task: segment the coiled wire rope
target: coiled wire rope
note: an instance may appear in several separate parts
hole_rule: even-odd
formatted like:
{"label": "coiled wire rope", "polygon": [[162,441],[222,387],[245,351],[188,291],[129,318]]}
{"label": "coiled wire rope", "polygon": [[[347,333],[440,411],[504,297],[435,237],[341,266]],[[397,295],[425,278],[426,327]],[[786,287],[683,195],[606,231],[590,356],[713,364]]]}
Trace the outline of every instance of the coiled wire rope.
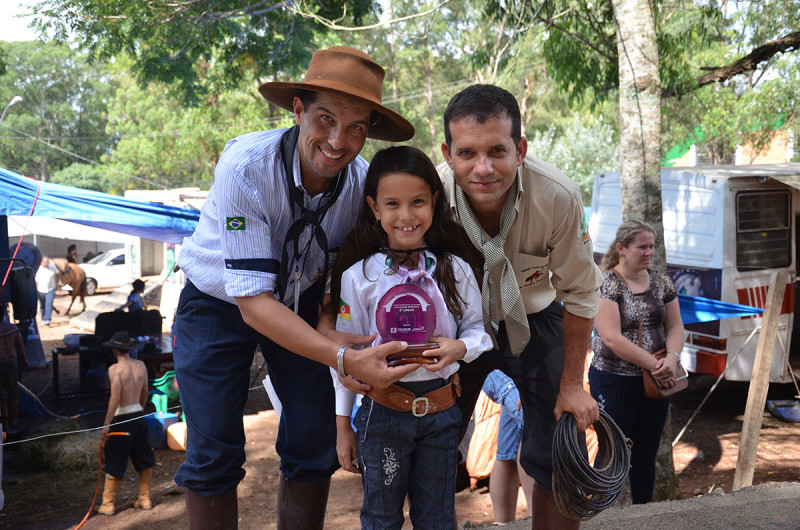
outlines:
{"label": "coiled wire rope", "polygon": [[589,519],[614,504],[621,492],[628,477],[630,466],[630,442],[608,414],[601,409],[599,419],[594,425],[598,440],[598,450],[594,467],[588,460],[586,445],[582,437],[578,438],[576,421],[570,413],[564,413],[556,425],[553,443],[553,493],[556,504],[563,515],[572,519],[583,520]]}

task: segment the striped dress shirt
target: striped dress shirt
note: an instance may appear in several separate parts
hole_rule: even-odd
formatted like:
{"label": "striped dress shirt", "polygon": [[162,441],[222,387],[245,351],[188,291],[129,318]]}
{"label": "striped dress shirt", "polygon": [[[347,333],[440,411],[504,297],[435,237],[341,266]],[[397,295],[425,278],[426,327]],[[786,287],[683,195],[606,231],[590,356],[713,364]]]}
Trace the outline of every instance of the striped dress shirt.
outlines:
{"label": "striped dress shirt", "polygon": [[[286,129],[250,133],[229,141],[216,167],[215,179],[202,210],[200,220],[194,234],[185,240],[177,263],[200,292],[234,304],[236,297],[247,297],[274,290],[287,229],[300,215],[299,209],[291,206],[281,155],[281,139]],[[341,194],[325,215],[322,225],[327,237],[331,264],[342,241],[353,227],[363,198],[363,187],[368,163],[359,156],[346,169],[345,181]],[[290,273],[284,304],[290,307],[294,304],[295,281],[298,281],[301,294],[322,276],[324,269],[324,253],[312,237],[309,225],[299,239],[299,257],[294,256],[293,244],[288,252],[291,260],[299,259],[301,275],[298,280]],[[293,164],[295,186],[302,189],[306,209],[317,209],[327,196],[323,193],[311,198],[302,186],[299,156],[295,149]]]}

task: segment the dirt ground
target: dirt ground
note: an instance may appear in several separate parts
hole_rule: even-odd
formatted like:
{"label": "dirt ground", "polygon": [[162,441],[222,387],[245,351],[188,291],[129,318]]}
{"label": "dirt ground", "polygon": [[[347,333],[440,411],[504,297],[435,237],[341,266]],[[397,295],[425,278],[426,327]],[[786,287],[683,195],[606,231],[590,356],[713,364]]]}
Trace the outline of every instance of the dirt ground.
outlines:
{"label": "dirt ground", "polygon": [[[19,458],[23,445],[34,441],[4,445],[3,484],[6,505],[0,513],[0,528],[53,529],[71,529],[77,526],[90,508],[98,478],[96,451],[83,470],[64,472],[31,472],[20,469]],[[747,384],[723,382],[712,395],[674,450],[674,458],[683,496],[687,498],[720,485],[728,493],[732,484],[747,393]],[[279,461],[273,448],[278,422],[260,382],[264,375],[258,360],[254,363],[251,390],[244,420],[247,437],[246,477],[239,487],[240,528],[244,530],[274,527]],[[82,527],[88,529],[113,528],[117,529],[186,528],[183,493],[171,477],[185,457],[184,453],[160,449],[156,454],[152,497],[154,506],[152,511],[133,510],[132,506],[137,493],[138,483],[130,466],[117,498],[118,513],[112,518],[92,515]],[[800,480],[800,424],[782,423],[765,411],[754,483]],[[94,428],[101,425],[106,404],[106,397],[54,400],[50,366],[28,370],[23,376],[22,383],[37,395],[48,409],[59,415],[83,414],[77,421],[81,428]],[[341,529],[360,528],[358,517],[361,501],[361,486],[359,477],[340,470],[333,476],[325,527]],[[462,475],[456,501],[459,523],[487,524],[492,522],[491,502],[486,481],[480,482],[477,492],[469,493]],[[672,407],[673,435],[677,434],[713,384],[713,377],[694,377],[688,389],[674,398]],[[63,313],[54,317],[51,327],[39,328],[48,359],[53,347],[59,347],[64,334],[86,332],[71,327],[63,312],[70,299],[60,292],[55,304]],[[44,425],[59,432],[58,423],[49,414],[22,413],[20,433],[9,438],[8,443],[26,440]],[[62,389],[77,385],[77,359],[61,357]],[[769,399],[791,399],[795,393],[793,385],[771,385]],[[527,517],[525,501],[520,491],[517,518]],[[103,295],[87,298],[90,307],[100,301]],[[99,447],[99,436],[95,431],[83,437],[94,437]]]}

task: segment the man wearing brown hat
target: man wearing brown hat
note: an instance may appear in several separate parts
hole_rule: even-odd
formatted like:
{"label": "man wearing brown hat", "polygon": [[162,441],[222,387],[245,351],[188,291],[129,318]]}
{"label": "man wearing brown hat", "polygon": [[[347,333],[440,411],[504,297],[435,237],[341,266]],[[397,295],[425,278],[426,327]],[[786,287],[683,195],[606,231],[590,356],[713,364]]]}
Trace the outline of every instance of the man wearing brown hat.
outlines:
{"label": "man wearing brown hat", "polygon": [[[101,436],[105,443],[105,455],[104,462],[106,474],[102,505],[97,508],[98,513],[104,515],[113,515],[115,511],[115,502],[119,481],[123,478],[129,457],[140,476],[140,493],[133,507],[147,510],[152,509],[150,495],[152,479],[152,470],[156,463],[149,442],[147,425],[142,416],[148,395],[148,383],[146,366],[143,362],[130,357],[129,352],[132,347],[132,340],[127,331],[118,331],[103,345],[112,349],[117,362],[109,367],[108,372],[110,387],[110,397]],[[125,433],[125,435],[109,436],[109,433]]]}
{"label": "man wearing brown hat", "polygon": [[182,293],[173,330],[175,367],[188,427],[187,459],[176,475],[176,483],[186,488],[189,528],[237,528],[237,484],[243,479],[245,454],[242,416],[247,397],[254,350],[260,344],[272,382],[283,408],[275,447],[282,461],[278,500],[278,528],[323,528],[330,477],[337,467],[334,398],[328,366],[382,389],[419,366],[387,367],[385,357],[406,347],[398,342],[357,350],[348,348],[352,339],[316,333],[315,328],[329,270],[339,245],[352,228],[360,205],[367,163],[358,155],[367,138],[402,142],[414,136],[412,124],[380,103],[384,70],[364,53],[345,46],[315,52],[303,83],[269,82],[259,88],[266,100],[294,113],[296,126],[290,129],[254,132],[229,141],[216,167],[215,178],[195,233],[185,240],[178,263],[189,279]]}

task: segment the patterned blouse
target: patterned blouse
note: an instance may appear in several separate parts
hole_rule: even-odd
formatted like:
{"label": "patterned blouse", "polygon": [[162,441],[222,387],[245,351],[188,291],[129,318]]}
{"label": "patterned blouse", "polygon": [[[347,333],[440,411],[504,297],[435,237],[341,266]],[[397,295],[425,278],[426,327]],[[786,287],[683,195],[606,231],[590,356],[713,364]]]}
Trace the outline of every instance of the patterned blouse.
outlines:
{"label": "patterned blouse", "polygon": [[[649,270],[650,281],[648,289],[644,293],[633,294],[630,289],[611,269],[603,273],[604,281],[600,290],[601,297],[617,303],[619,307],[622,332],[627,339],[638,345],[639,314],[637,310],[637,304],[643,317],[642,336],[642,346],[646,351],[653,352],[666,346],[666,335],[665,330],[666,310],[665,305],[677,297],[672,281],[666,274]],[[594,354],[591,364],[593,368],[620,375],[641,375],[641,368],[637,365],[621,359],[604,343],[596,327],[593,331],[592,346]]]}

